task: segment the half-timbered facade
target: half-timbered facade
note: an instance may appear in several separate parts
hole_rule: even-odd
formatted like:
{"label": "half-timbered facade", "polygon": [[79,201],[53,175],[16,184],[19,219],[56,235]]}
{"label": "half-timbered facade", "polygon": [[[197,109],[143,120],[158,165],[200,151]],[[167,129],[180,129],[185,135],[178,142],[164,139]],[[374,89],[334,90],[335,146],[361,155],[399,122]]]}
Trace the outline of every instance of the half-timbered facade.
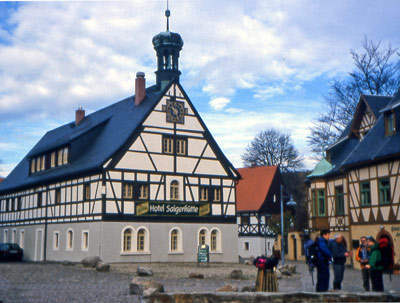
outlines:
{"label": "half-timbered facade", "polygon": [[108,262],[196,262],[198,245],[206,244],[210,247],[210,262],[237,262],[236,194],[235,185],[239,174],[223,154],[208,130],[179,81],[178,58],[183,42],[179,34],[170,32],[168,27],[166,31],[153,37],[153,44],[157,54],[157,84],[146,89],[144,73],[137,73],[135,95],[86,116],[82,109],[77,109],[75,121],[50,131],[43,137],[0,185],[0,234],[2,242],[17,242],[24,248],[24,259],[29,260],[65,260],[78,261],[87,256],[95,255]]}
{"label": "half-timbered facade", "polygon": [[255,166],[253,167],[241,168],[237,169],[241,176],[237,186],[237,215],[239,234],[239,239],[238,246],[239,256],[244,259],[251,259],[261,255],[271,256],[276,236],[269,227],[268,220],[272,214],[280,213],[280,194],[281,174],[278,166]]}
{"label": "half-timbered facade", "polygon": [[326,157],[319,162],[314,170],[308,177],[309,186],[308,193],[309,226],[314,231],[324,228],[330,228],[334,233],[339,232],[344,234],[350,247],[357,248],[358,242],[361,236],[370,235],[378,237],[384,233],[390,237],[395,245],[397,257],[400,255],[400,141],[399,125],[400,117],[400,91],[393,97],[382,97],[361,95],[359,102],[352,120],[336,143],[326,151]]}

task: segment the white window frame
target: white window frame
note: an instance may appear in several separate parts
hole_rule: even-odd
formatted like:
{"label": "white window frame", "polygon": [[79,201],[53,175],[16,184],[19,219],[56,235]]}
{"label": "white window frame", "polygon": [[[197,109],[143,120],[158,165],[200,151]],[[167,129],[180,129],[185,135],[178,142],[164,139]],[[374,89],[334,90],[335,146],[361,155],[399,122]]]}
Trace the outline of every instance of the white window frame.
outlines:
{"label": "white window frame", "polygon": [[12,229],[11,240],[10,242],[13,243],[17,243],[17,231],[16,229]]}
{"label": "white window frame", "polygon": [[[74,233],[73,228],[72,230],[71,228],[67,230],[66,237],[66,250],[69,251],[73,251],[74,249]],[[72,240],[70,236],[70,235],[70,231],[72,235]],[[71,243],[71,247],[70,245]]]}
{"label": "white window frame", "polygon": [[24,248],[25,238],[25,230],[20,230],[19,235],[19,245],[22,249]]}
{"label": "white window frame", "polygon": [[[222,236],[221,231],[217,228],[212,228],[210,231],[209,236],[210,234],[210,245],[209,243],[210,249],[210,253],[222,253],[222,240],[221,242]],[[214,250],[212,250],[211,239],[213,231],[214,232],[216,232],[216,249]]]}
{"label": "white window frame", "polygon": [[[169,232],[169,254],[184,254],[183,249],[182,234],[183,236],[181,229],[177,227],[173,227]],[[172,233],[174,230],[177,231],[177,248],[176,250],[172,250],[171,239],[172,241]]]}
{"label": "white window frame", "polygon": [[[82,230],[81,243],[81,250],[84,251],[89,251],[89,230]],[[87,239],[86,237],[87,244],[85,248],[85,245],[85,234],[87,234]]]}
{"label": "white window frame", "polygon": [[[120,254],[123,255],[129,255],[133,254],[135,245],[136,244],[134,240],[136,236],[136,234],[135,229],[131,226],[127,226],[122,229],[121,238],[121,249]],[[130,229],[131,231],[131,249],[129,250],[124,250],[124,240],[125,242],[124,235],[126,230],[127,230]]]}
{"label": "white window frame", "polygon": [[209,232],[207,228],[203,227],[202,227],[198,230],[197,235],[197,244],[198,246],[201,245],[200,240],[200,233],[203,229],[205,232],[205,243],[203,244],[210,246],[209,243],[210,245],[209,238]]}
{"label": "white window frame", "polygon": [[[58,231],[54,231],[53,236],[53,250],[57,250],[58,252],[60,245],[60,232]],[[55,236],[57,235],[58,237]]]}
{"label": "white window frame", "polygon": [[[149,231],[145,226],[141,226],[139,227],[138,227],[136,232],[135,235],[136,242],[134,247],[136,255],[137,254],[150,254],[150,246],[149,248],[150,240],[150,236]],[[138,232],[142,230],[144,230],[144,249],[140,251],[137,250],[138,243],[137,242]]]}
{"label": "white window frame", "polygon": [[8,231],[6,228],[3,233],[3,243],[8,243]]}

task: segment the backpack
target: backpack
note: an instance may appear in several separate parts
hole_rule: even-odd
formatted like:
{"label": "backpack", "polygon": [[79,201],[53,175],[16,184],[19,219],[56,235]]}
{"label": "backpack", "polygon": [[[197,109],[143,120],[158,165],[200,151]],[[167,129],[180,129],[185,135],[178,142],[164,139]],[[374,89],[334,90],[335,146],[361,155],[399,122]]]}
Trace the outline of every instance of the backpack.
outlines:
{"label": "backpack", "polygon": [[267,258],[263,256],[260,256],[256,258],[253,262],[253,263],[257,268],[261,269],[265,269],[267,264]]}
{"label": "backpack", "polygon": [[319,246],[317,241],[314,241],[310,239],[305,244],[305,249],[306,263],[308,264],[310,271],[315,267],[317,266],[319,258],[318,255]]}
{"label": "backpack", "polygon": [[272,269],[278,265],[279,259],[273,256],[270,257],[260,256],[253,261],[253,263],[257,268],[262,269]]}
{"label": "backpack", "polygon": [[381,260],[379,263],[383,268],[383,272],[388,273],[392,273],[393,269],[394,261],[394,251],[392,243],[390,243],[389,239],[384,236],[379,239],[378,244],[379,242],[379,247],[381,254]]}

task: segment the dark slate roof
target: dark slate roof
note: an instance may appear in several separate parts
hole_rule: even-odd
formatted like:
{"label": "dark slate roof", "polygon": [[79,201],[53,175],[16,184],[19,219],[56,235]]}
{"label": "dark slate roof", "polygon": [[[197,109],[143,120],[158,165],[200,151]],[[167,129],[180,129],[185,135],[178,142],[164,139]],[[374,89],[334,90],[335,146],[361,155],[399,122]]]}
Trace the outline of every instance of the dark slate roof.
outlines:
{"label": "dark slate roof", "polygon": [[[115,103],[111,105],[86,116],[78,126],[72,122],[47,132],[6,178],[0,185],[0,192],[6,192],[21,188],[29,187],[56,181],[71,176],[101,171],[103,164],[107,161],[126,143],[160,99],[165,91],[157,91],[155,86],[146,89],[146,99],[138,106],[134,106],[134,96]],[[69,163],[65,165],[33,174],[29,175],[29,168],[30,158],[43,153],[66,145],[70,145]]]}
{"label": "dark slate roof", "polygon": [[[391,156],[400,155],[400,133],[397,126],[397,131],[393,135],[385,136],[384,116],[385,115],[381,114],[375,125],[368,133],[363,140],[358,143],[342,164],[344,166],[352,166],[357,164],[361,164],[368,161],[373,161],[389,157]],[[400,111],[396,111],[395,114],[396,115],[395,119],[398,126],[398,121],[400,121]]]}
{"label": "dark slate roof", "polygon": [[[21,189],[55,182],[86,175],[90,173],[99,173],[103,171],[103,165],[111,158],[119,152],[124,152],[132,138],[141,130],[141,125],[172,84],[174,80],[162,90],[158,91],[156,85],[146,89],[146,97],[138,106],[134,106],[135,96],[129,97],[88,115],[77,125],[72,122],[47,132],[6,178],[0,184],[0,193],[5,193]],[[29,166],[31,158],[67,145],[70,147],[68,164],[32,174],[29,173]],[[240,175],[222,152],[194,107],[193,108],[206,132],[209,143],[224,167],[228,175],[240,178]],[[187,99],[191,103],[189,98],[180,86]]]}
{"label": "dark slate roof", "polygon": [[364,98],[368,105],[372,111],[376,118],[378,118],[380,114],[380,110],[386,106],[392,99],[394,97],[386,96],[377,96],[363,95]]}
{"label": "dark slate roof", "polygon": [[[400,155],[400,107],[396,107],[395,114],[396,127],[397,131],[392,136],[385,136],[384,116],[383,111],[390,106],[400,102],[400,92],[393,97],[370,96],[362,95],[359,102],[366,102],[378,119],[372,128],[361,141],[351,134],[351,127],[354,123],[354,119],[349,123],[335,144],[334,144],[326,150],[329,157],[329,162],[333,167],[323,176],[329,176],[341,173],[341,169],[365,163],[370,161],[374,161]],[[360,114],[356,111],[355,115]],[[311,178],[315,176],[310,175]]]}

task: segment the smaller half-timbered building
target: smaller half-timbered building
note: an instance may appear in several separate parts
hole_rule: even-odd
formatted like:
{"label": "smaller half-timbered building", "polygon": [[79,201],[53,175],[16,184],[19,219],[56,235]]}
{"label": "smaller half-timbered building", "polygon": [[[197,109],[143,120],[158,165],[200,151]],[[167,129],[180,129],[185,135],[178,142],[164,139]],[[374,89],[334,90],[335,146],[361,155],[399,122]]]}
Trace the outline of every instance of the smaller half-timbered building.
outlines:
{"label": "smaller half-timbered building", "polygon": [[280,194],[281,174],[278,166],[252,166],[254,167],[238,168],[241,178],[237,185],[237,214],[239,238],[238,246],[239,256],[243,259],[251,259],[261,255],[271,256],[275,240],[277,235],[270,229],[268,220],[272,214],[276,214],[280,212]]}
{"label": "smaller half-timbered building", "polygon": [[219,148],[179,81],[180,74],[178,60],[184,42],[179,34],[172,32],[168,29],[152,38],[157,57],[156,85],[146,88],[144,73],[139,72],[135,81],[135,95],[112,104],[88,115],[81,108],[76,111],[75,121],[61,126],[46,133],[0,185],[0,241],[19,243],[24,249],[24,258],[28,260],[79,261],[86,256],[98,256],[105,262],[196,262],[198,246],[206,244],[210,250],[209,262],[237,262],[236,185],[238,173]]}
{"label": "smaller half-timbered building", "polygon": [[371,235],[378,238],[383,234],[388,235],[393,242],[397,256],[400,256],[400,135],[400,91],[393,97],[386,97],[361,95],[352,120],[343,132],[336,143],[326,150],[326,157],[319,162],[308,177],[308,200],[309,226],[314,232],[324,228],[330,228],[333,233],[343,233],[350,248],[356,249],[361,236]]}

